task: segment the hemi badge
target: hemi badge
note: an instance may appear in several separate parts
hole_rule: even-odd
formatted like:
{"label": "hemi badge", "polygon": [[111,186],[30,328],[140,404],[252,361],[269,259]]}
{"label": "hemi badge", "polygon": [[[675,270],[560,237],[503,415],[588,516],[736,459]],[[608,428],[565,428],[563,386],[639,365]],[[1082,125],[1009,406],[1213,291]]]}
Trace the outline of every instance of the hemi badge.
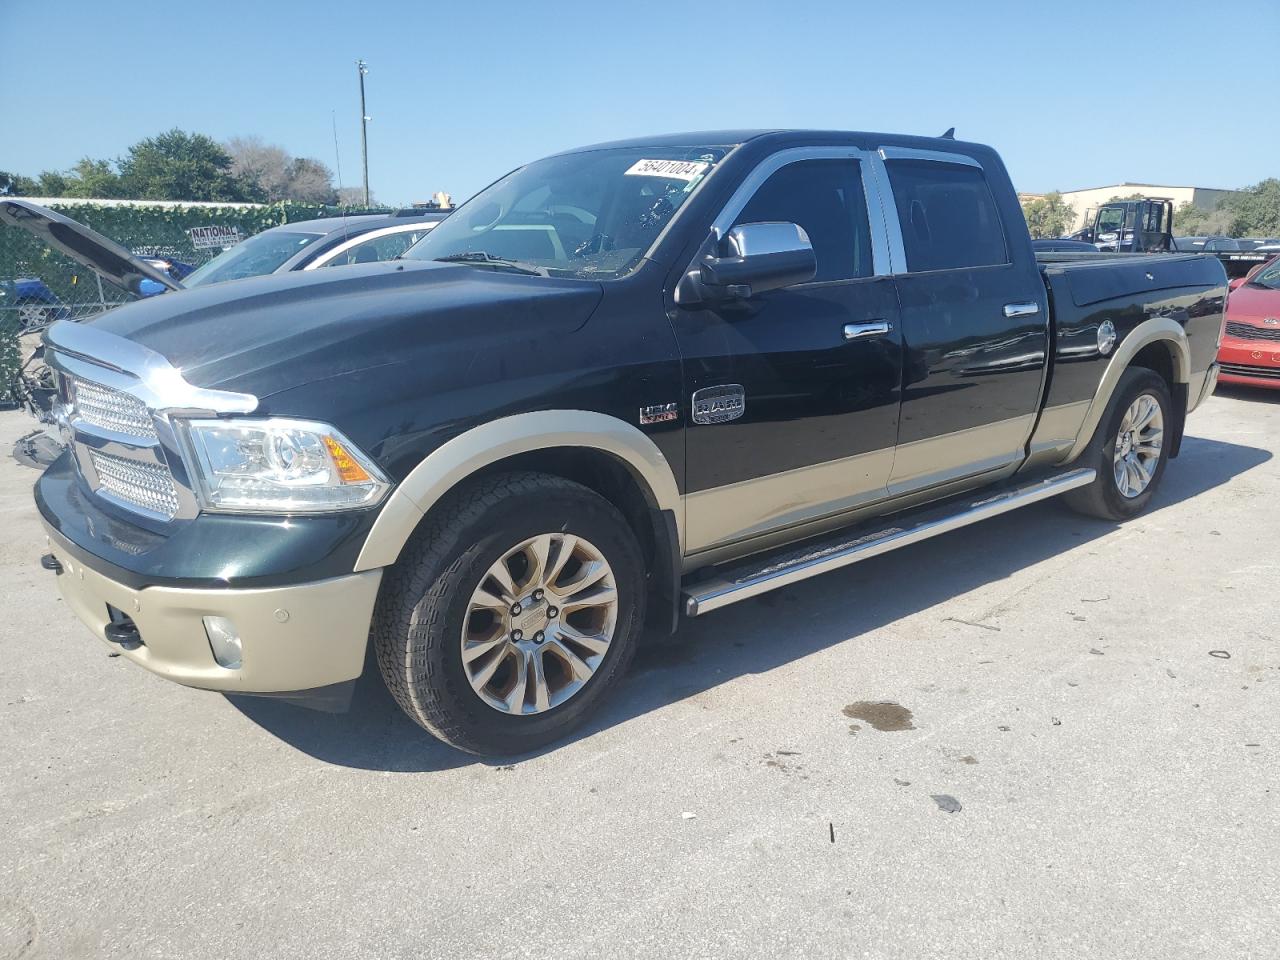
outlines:
{"label": "hemi badge", "polygon": [[639,414],[639,424],[644,425],[673,421],[678,418],[678,403],[666,403],[646,406],[641,408]]}

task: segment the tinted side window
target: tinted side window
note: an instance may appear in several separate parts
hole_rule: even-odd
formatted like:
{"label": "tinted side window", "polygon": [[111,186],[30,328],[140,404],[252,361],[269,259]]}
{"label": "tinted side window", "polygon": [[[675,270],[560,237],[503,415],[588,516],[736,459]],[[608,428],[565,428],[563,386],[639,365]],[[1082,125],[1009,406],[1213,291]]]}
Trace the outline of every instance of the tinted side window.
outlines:
{"label": "tinted side window", "polygon": [[332,266],[384,261],[401,255],[418,239],[425,235],[425,231],[421,232],[414,231],[389,234],[357,244],[333,259],[328,265]]}
{"label": "tinted side window", "polygon": [[757,222],[789,222],[798,224],[809,236],[817,261],[816,281],[829,281],[871,276],[873,272],[870,233],[859,165],[853,160],[809,160],[790,163],[774,172],[755,193],[738,216],[734,225]]}
{"label": "tinted side window", "polygon": [[1003,264],[1008,262],[1003,230],[993,197],[981,170],[975,167],[933,161],[889,160],[887,166],[899,218],[909,271],[926,271]]}

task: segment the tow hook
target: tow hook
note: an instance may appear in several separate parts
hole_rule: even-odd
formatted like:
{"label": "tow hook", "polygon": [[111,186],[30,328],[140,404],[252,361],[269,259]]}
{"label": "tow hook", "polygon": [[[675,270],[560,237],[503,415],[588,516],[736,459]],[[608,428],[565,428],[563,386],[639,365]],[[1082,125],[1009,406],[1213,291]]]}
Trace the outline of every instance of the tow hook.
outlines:
{"label": "tow hook", "polygon": [[139,631],[135,623],[130,619],[123,620],[109,622],[104,629],[104,633],[107,640],[118,645],[126,651],[131,651],[143,646]]}
{"label": "tow hook", "polygon": [[46,553],[40,557],[40,564],[43,569],[52,571],[57,575],[63,574],[63,567],[61,563],[53,553]]}

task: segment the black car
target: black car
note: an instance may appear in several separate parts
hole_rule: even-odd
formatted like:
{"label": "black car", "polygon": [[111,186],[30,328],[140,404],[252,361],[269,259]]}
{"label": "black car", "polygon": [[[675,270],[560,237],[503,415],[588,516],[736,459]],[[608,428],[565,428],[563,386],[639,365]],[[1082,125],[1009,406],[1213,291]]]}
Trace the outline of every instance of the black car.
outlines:
{"label": "black car", "polygon": [[485,189],[397,261],[248,279],[127,305],[86,324],[58,322],[45,334],[69,449],[39,478],[34,495],[52,547],[45,559],[72,611],[131,662],[183,684],[232,693],[339,699],[363,670],[369,644],[389,691],[417,724],[466,751],[517,754],[565,735],[618,687],[647,624],[659,628],[1060,493],[1080,511],[1119,522],[1146,508],[1182,438],[1185,417],[1213,389],[1227,283],[1216,258],[1170,254],[1038,261],[1011,180],[994,149],[949,139],[824,131],[722,131],[640,139],[572,151],[527,164]]}

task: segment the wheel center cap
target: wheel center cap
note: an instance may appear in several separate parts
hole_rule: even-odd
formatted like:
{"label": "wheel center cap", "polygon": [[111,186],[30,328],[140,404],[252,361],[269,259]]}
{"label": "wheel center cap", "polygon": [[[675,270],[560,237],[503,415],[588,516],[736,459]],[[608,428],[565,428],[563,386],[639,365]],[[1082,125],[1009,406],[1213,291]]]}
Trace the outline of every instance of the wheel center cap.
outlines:
{"label": "wheel center cap", "polygon": [[1131,452],[1133,445],[1132,434],[1127,432],[1121,436],[1121,455],[1126,456]]}
{"label": "wheel center cap", "polygon": [[522,613],[512,620],[512,628],[521,630],[525,636],[531,636],[536,632],[545,630],[550,621],[547,615],[547,604],[545,600],[541,601],[528,600],[523,605]]}

